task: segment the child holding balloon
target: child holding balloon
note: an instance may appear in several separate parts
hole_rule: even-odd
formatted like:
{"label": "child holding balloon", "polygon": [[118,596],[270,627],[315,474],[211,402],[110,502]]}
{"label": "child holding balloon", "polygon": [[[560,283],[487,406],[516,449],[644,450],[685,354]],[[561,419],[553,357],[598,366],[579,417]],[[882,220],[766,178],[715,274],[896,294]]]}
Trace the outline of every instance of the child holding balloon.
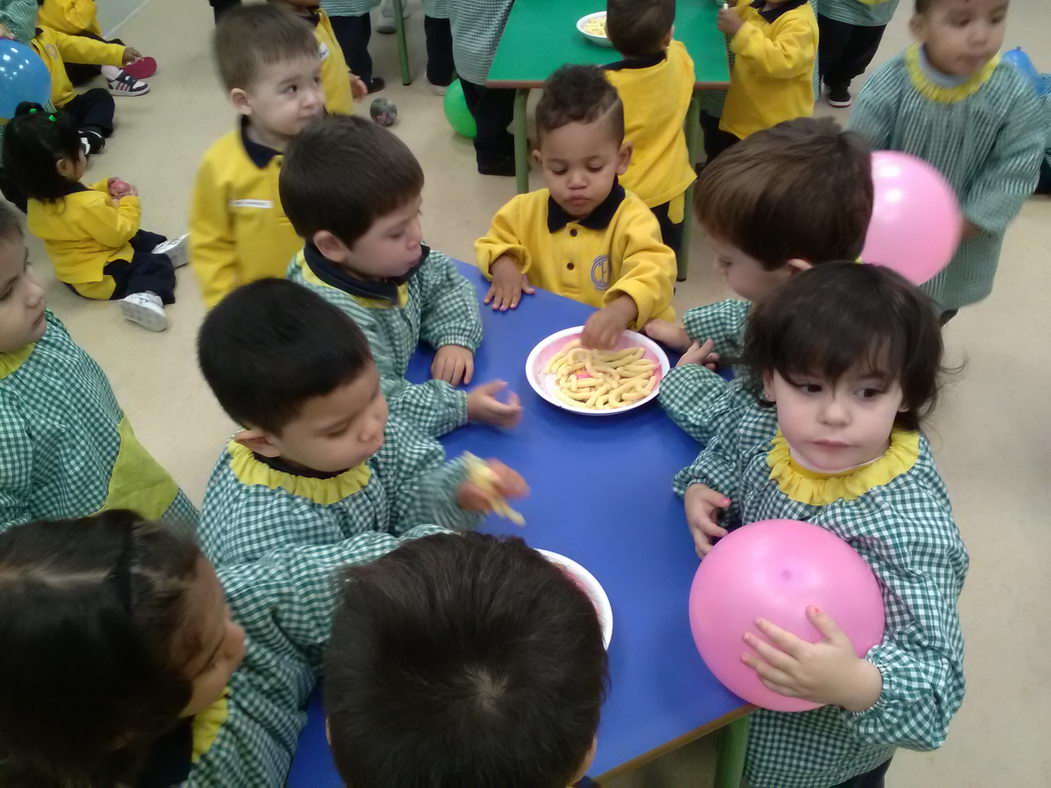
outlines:
{"label": "child holding balloon", "polygon": [[[722,509],[737,523],[790,518],[821,526],[847,542],[867,561],[881,584],[886,617],[884,640],[859,657],[837,622],[813,606],[805,612],[820,639],[811,644],[761,618],[741,642],[742,659],[772,692],[821,704],[822,708],[795,714],[762,710],[753,714],[746,770],[752,788],[793,786],[882,785],[882,774],[897,747],[925,750],[939,747],[964,696],[961,637],[956,606],[969,561],[920,422],[936,402],[943,344],[936,314],[928,298],[897,274],[882,267],[843,262],[822,265],[792,278],[774,297],[757,305],[749,318],[745,353],[754,378],[762,380],[764,402],[738,398],[695,463],[677,474],[674,490],[685,499],[686,517],[699,554],[708,554],[712,540],[728,533],[718,522]],[[730,389],[713,373],[707,372],[709,386],[697,395],[719,413]]]}

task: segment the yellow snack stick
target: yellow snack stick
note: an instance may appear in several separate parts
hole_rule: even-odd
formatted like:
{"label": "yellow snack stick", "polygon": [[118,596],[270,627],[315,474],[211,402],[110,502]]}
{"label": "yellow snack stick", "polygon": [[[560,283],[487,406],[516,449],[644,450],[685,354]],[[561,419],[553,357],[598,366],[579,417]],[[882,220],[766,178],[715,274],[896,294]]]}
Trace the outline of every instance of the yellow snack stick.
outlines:
{"label": "yellow snack stick", "polygon": [[487,497],[494,513],[520,526],[525,525],[525,520],[521,513],[511,508],[497,490],[495,484],[496,478],[494,473],[483,460],[466,451],[463,456],[465,461],[465,468],[468,481],[479,487]]}

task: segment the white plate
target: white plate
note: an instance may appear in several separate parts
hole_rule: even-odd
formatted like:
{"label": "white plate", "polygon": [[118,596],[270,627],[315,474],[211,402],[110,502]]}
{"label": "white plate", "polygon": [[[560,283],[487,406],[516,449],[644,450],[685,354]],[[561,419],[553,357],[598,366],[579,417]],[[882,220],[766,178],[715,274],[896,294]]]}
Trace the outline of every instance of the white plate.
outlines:
{"label": "white plate", "polygon": [[642,334],[625,330],[614,349],[622,349],[630,347],[643,347],[644,357],[659,364],[656,372],[658,379],[652,391],[645,397],[633,403],[616,408],[601,410],[595,410],[570,405],[556,395],[557,383],[554,375],[545,373],[545,369],[551,358],[570,342],[582,333],[584,326],[576,326],[555,333],[540,341],[530,353],[526,361],[526,373],[529,384],[537,394],[548,402],[564,410],[589,416],[605,416],[623,413],[642,406],[657,396],[663,378],[671,370],[667,356],[657,343]]}
{"label": "white plate", "polygon": [[604,647],[608,650],[612,638],[613,622],[613,615],[609,600],[602,586],[592,574],[578,563],[560,554],[542,549],[537,549],[547,560],[559,567],[570,576],[587,594],[595,608],[601,625]]}
{"label": "white plate", "polygon": [[606,15],[606,11],[601,11],[586,15],[577,20],[576,26],[579,32],[587,39],[592,42],[601,46],[612,48],[612,44],[609,40],[607,36],[599,36],[589,32],[585,28],[586,23],[594,19],[599,18],[605,19]]}

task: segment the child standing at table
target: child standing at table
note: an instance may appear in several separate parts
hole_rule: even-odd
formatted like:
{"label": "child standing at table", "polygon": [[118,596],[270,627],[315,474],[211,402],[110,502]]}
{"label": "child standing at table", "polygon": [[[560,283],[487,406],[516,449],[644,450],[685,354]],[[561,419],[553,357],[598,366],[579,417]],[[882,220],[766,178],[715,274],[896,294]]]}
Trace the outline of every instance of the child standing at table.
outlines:
{"label": "child standing at table", "polygon": [[[500,381],[489,382],[468,393],[454,388],[473,378],[474,353],[482,339],[482,328],[475,289],[448,256],[422,245],[421,210],[424,175],[417,159],[397,135],[362,118],[330,118],[317,122],[291,144],[280,178],[281,199],[290,220],[307,243],[288,268],[288,278],[310,289],[348,314],[365,334],[379,369],[384,396],[389,398],[393,412],[435,438],[470,421],[513,428],[521,418],[522,409],[515,394],[504,404],[495,395],[507,385]],[[436,349],[429,382],[411,385],[404,375],[421,339]]]}
{"label": "child standing at table", "polygon": [[283,276],[290,259],[302,243],[282,210],[278,190],[278,179],[284,147],[310,122],[325,113],[325,98],[320,83],[322,65],[314,33],[309,24],[287,11],[266,4],[231,9],[223,14],[215,31],[214,48],[221,78],[240,117],[238,128],[221,138],[205,153],[197,171],[190,213],[190,260],[199,281],[205,306],[210,308],[237,286],[260,278]]}
{"label": "child standing at table", "polygon": [[658,217],[663,241],[679,256],[681,246],[685,208],[685,192],[695,179],[686,144],[684,124],[691,100],[695,81],[694,64],[682,43],[672,40],[675,11],[675,0],[607,0],[607,32],[610,42],[626,59],[606,66],[608,80],[616,87],[624,106],[625,136],[632,146],[632,157],[621,181],[625,188],[639,196]]}
{"label": "child standing at table", "polygon": [[[728,525],[784,518],[814,523],[848,542],[871,566],[882,587],[886,621],[884,639],[858,659],[849,640],[826,613],[812,606],[805,613],[823,639],[811,644],[760,618],[755,627],[765,640],[750,631],[742,639],[743,659],[772,691],[822,704],[821,708],[796,714],[759,710],[751,718],[745,776],[754,788],[797,786],[879,786],[897,747],[929,751],[940,746],[964,697],[963,646],[956,605],[969,563],[944,486],[919,424],[935,405],[942,357],[942,339],[935,310],[926,295],[887,268],[844,262],[822,265],[793,278],[750,316],[745,354],[756,379],[762,380],[764,402],[740,399],[693,465],[678,473],[673,487],[685,500],[686,517],[699,555],[709,553],[712,539],[726,534],[717,517],[726,508]],[[696,393],[699,400],[718,409],[728,390],[719,377],[708,371],[708,385]]]}
{"label": "child standing at table", "polygon": [[852,97],[849,88],[852,80],[864,72],[875,56],[887,25],[891,20],[900,0],[817,0],[819,30],[820,34],[818,63],[822,81],[827,90],[826,102],[835,109],[851,107]]}
{"label": "child standing at table", "polygon": [[920,157],[938,169],[956,191],[965,221],[962,240],[951,263],[923,287],[941,307],[943,323],[952,318],[961,307],[980,301],[991,293],[1004,233],[1036,185],[1045,142],[1041,103],[1028,79],[998,57],[1006,24],[1007,0],[917,0],[910,27],[919,42],[879,69],[863,87],[848,126],[867,137],[875,150],[897,150]]}
{"label": "child standing at table", "polygon": [[718,13],[718,29],[730,36],[730,49],[735,56],[729,89],[719,126],[719,135],[705,148],[715,155],[755,132],[789,119],[811,116],[814,104],[814,73],[818,43],[818,27],[815,13],[808,0],[767,0],[763,2],[737,0],[734,9],[725,5]]}
{"label": "child standing at table", "polygon": [[581,340],[586,346],[611,348],[625,328],[640,328],[653,318],[673,319],[671,300],[676,271],[674,252],[661,241],[659,222],[643,201],[617,182],[626,171],[632,154],[631,144],[624,141],[624,109],[615,89],[598,67],[573,65],[560,68],[549,79],[536,110],[537,148],[532,155],[542,170],[547,188],[516,196],[496,213],[488,234],[476,241],[477,266],[493,283],[484,302],[499,310],[518,307],[521,296],[538,286],[600,308],[587,320]]}
{"label": "child standing at table", "polygon": [[[206,318],[197,341],[201,371],[222,407],[241,426],[217,461],[207,487],[201,516],[200,542],[207,556],[218,565],[252,561],[288,544],[331,544],[353,538],[366,544],[401,534],[421,523],[466,530],[503,498],[524,495],[527,489],[519,474],[493,459],[481,467],[467,457],[446,463],[442,446],[404,421],[390,419],[379,376],[363,334],[346,314],[308,289],[286,280],[266,279],[241,287],[222,301]],[[474,480],[478,472],[489,477],[488,491]]]}
{"label": "child standing at table", "polygon": [[326,659],[325,703],[330,741],[338,771],[347,786],[576,786],[594,758],[600,709],[607,682],[607,664],[600,625],[590,598],[563,571],[518,539],[501,539],[481,534],[452,535],[440,534],[407,543],[370,565],[347,570]]}

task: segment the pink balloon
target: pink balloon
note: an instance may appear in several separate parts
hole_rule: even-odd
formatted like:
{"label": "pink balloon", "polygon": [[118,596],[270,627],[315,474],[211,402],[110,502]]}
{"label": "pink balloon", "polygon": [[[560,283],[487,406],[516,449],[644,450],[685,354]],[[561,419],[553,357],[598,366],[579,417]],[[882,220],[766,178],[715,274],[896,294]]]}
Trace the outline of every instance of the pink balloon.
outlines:
{"label": "pink balloon", "polygon": [[776,711],[798,712],[816,708],[819,704],[775,693],[760,682],[755,671],[741,661],[741,655],[752,650],[742,640],[746,630],[763,639],[754,623],[759,616],[812,643],[823,638],[806,616],[806,607],[814,605],[828,614],[849,637],[859,658],[884,639],[884,610],[880,586],[868,565],[846,542],[819,526],[792,520],[769,520],[741,527],[719,541],[699,565],[691,590],[689,608],[691,628],[697,648],[709,669],[728,689],[752,704]]}
{"label": "pink balloon", "polygon": [[949,264],[960,241],[962,220],[955,192],[938,170],[919,158],[896,151],[877,151],[872,154],[872,174],[874,186],[873,210],[862,254],[863,262],[883,265],[896,271],[915,284],[923,284]]}

